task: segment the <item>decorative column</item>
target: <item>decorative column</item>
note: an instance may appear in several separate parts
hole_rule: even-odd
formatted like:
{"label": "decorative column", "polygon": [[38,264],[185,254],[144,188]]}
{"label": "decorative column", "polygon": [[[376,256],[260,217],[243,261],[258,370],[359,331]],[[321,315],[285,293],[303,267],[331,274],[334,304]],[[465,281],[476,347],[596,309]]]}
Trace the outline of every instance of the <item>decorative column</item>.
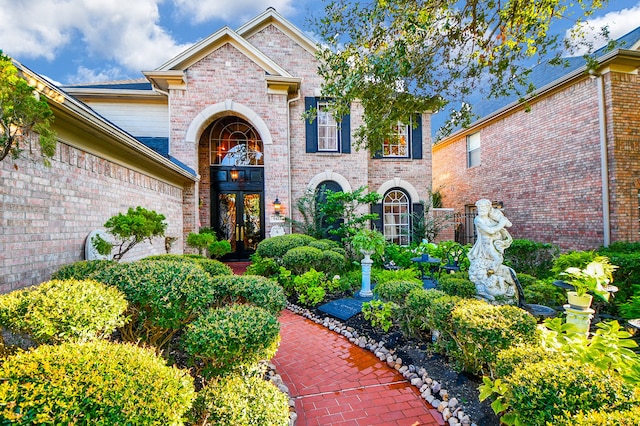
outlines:
{"label": "decorative column", "polygon": [[591,320],[595,311],[590,308],[584,308],[578,307],[568,304],[563,305],[566,315],[566,323],[574,324],[577,332],[585,334],[588,338]]}
{"label": "decorative column", "polygon": [[361,250],[364,256],[361,262],[362,278],[362,285],[358,296],[365,298],[374,296],[371,290],[371,269],[373,262],[370,257],[374,252],[372,251]]}

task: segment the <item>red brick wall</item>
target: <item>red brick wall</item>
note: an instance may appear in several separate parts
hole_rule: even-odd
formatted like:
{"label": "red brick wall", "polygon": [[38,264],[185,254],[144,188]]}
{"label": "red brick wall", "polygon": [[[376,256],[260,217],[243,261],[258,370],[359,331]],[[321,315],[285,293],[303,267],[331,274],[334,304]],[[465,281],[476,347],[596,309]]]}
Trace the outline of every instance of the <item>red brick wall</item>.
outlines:
{"label": "red brick wall", "polygon": [[600,153],[597,88],[595,79],[584,78],[566,88],[531,103],[531,112],[525,112],[524,108],[484,124],[481,129],[481,166],[466,168],[466,134],[433,147],[433,187],[442,191],[444,207],[452,207],[458,212],[464,212],[464,206],[483,198],[504,202],[504,212],[514,225],[510,230],[514,238],[527,238],[537,241],[555,243],[566,249],[589,249],[601,245],[603,240]]}
{"label": "red brick wall", "polygon": [[[103,229],[103,224],[112,216],[139,205],[166,215],[168,226],[166,235],[180,237],[173,245],[173,252],[182,252],[182,215],[183,189],[172,186],[128,168],[111,162],[59,142],[51,167],[44,167],[38,154],[16,161],[17,171],[9,158],[0,163],[0,293],[49,280],[51,274],[62,265],[84,259],[84,245],[86,237],[92,230]],[[164,239],[156,239],[151,246],[147,243],[138,246],[125,256],[125,260],[131,260],[153,254],[165,253]]]}

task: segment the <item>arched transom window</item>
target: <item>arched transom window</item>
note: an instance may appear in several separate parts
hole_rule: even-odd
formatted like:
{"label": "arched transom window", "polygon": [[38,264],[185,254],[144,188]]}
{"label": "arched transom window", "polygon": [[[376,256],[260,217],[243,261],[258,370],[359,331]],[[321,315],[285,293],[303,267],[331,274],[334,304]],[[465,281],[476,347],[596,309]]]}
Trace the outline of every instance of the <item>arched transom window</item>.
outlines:
{"label": "arched transom window", "polygon": [[264,165],[263,144],[259,135],[251,125],[243,119],[236,117],[225,117],[214,122],[208,129],[209,134],[210,152],[210,163],[214,165],[244,166],[253,165]]}
{"label": "arched transom window", "polygon": [[384,234],[387,241],[404,246],[409,245],[410,241],[410,209],[409,199],[406,193],[397,189],[393,189],[386,194],[383,200],[383,219]]}

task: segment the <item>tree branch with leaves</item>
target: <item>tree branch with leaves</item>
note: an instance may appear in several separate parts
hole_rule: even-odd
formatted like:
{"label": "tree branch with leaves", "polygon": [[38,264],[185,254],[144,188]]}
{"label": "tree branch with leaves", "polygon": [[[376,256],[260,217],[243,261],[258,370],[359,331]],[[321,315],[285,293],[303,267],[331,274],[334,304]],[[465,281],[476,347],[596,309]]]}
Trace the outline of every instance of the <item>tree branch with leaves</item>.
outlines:
{"label": "tree branch with leaves", "polygon": [[[562,53],[568,46],[567,41],[551,31],[551,24],[579,11],[581,16],[571,18],[579,23],[607,0],[512,0],[504,1],[466,0],[461,2],[449,0],[378,0],[363,2],[347,0],[332,0],[326,6],[324,16],[313,23],[323,42],[317,56],[321,63],[319,73],[323,78],[322,94],[330,99],[336,120],[348,113],[352,103],[360,102],[364,111],[364,123],[355,133],[357,146],[369,148],[374,153],[385,141],[394,138],[393,128],[398,122],[409,123],[412,114],[430,111],[434,112],[450,106],[455,125],[469,125],[474,115],[465,102],[473,92],[482,91],[485,97],[492,98],[515,94],[522,98],[536,89],[528,79],[533,64],[540,61],[562,64]],[[584,37],[579,43],[584,46]]]}
{"label": "tree branch with leaves", "polygon": [[25,144],[29,141],[28,137],[31,132],[37,133],[43,159],[46,165],[50,165],[49,159],[55,154],[56,146],[56,134],[51,128],[54,119],[54,115],[45,99],[41,99],[38,93],[21,77],[11,59],[0,51],[0,162],[9,156],[15,160],[19,158],[24,149]]}

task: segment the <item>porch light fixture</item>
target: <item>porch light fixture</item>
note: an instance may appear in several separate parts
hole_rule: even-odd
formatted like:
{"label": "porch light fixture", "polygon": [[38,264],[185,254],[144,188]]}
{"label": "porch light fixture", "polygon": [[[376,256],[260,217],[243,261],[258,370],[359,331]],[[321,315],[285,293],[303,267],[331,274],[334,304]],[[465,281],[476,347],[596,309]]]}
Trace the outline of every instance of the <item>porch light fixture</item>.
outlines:
{"label": "porch light fixture", "polygon": [[276,216],[279,216],[281,212],[281,203],[277,196],[273,203],[274,212]]}
{"label": "porch light fixture", "polygon": [[234,169],[230,170],[230,177],[233,182],[237,181],[239,176],[239,173],[237,169]]}

